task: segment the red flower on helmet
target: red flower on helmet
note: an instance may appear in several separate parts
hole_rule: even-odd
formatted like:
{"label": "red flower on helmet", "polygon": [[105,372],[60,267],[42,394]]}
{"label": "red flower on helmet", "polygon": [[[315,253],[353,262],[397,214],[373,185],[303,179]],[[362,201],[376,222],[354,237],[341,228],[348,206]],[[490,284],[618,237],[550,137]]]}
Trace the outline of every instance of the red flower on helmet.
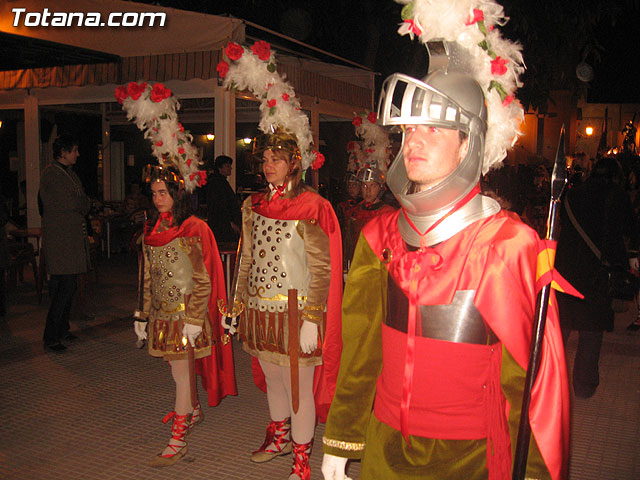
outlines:
{"label": "red flower on helmet", "polygon": [[316,158],[315,159],[312,164],[312,169],[317,170],[322,167],[325,161],[325,156],[321,153],[317,151],[312,151],[312,153],[314,153]]}
{"label": "red flower on helmet", "polygon": [[155,83],[152,88],[151,92],[150,97],[153,102],[158,103],[171,96],[171,90],[167,88],[161,83]]}
{"label": "red flower on helmet", "polygon": [[502,105],[506,107],[507,106],[514,100],[514,95],[507,95],[504,99],[502,103]]}
{"label": "red flower on helmet", "polygon": [[119,104],[123,104],[123,101],[129,96],[127,92],[127,90],[124,86],[120,86],[115,89],[115,97],[117,100]]}
{"label": "red flower on helmet", "polygon": [[491,73],[494,75],[504,75],[507,71],[506,63],[507,64],[509,59],[502,59],[499,55],[493,60],[491,62]]}
{"label": "red flower on helmet", "polygon": [[289,101],[290,97],[289,94],[285,93],[284,94],[283,92],[282,97],[284,101]]}
{"label": "red flower on helmet", "polygon": [[256,42],[252,47],[251,45],[251,51],[261,60],[266,62],[269,58],[271,53],[270,50],[270,43],[261,40]]}
{"label": "red flower on helmet", "polygon": [[141,95],[145,91],[147,84],[146,82],[139,84],[135,82],[130,82],[127,86],[127,92],[133,100],[138,100]]}
{"label": "red flower on helmet", "polygon": [[374,112],[370,112],[367,117],[367,119],[370,123],[375,124],[377,120],[377,114]]}
{"label": "red flower on helmet", "polygon": [[225,52],[228,58],[234,61],[236,61],[240,59],[244,53],[244,48],[241,46],[231,41],[226,47]]}
{"label": "red flower on helmet", "polygon": [[183,147],[179,147],[178,149],[178,153],[181,155],[183,155],[185,153],[185,149]]}
{"label": "red flower on helmet", "polygon": [[475,23],[484,21],[484,14],[483,10],[477,9],[473,9],[473,16],[469,18],[465,24],[467,25],[471,25]]}
{"label": "red flower on helmet", "polygon": [[409,25],[409,31],[416,34],[416,35],[421,36],[422,34],[422,30],[418,27],[414,21],[410,19],[407,19],[403,21]]}
{"label": "red flower on helmet", "polygon": [[223,60],[218,63],[216,70],[217,71],[220,78],[225,78],[229,70],[229,64],[225,61]]}
{"label": "red flower on helmet", "polygon": [[188,166],[190,166],[192,162],[192,159],[190,158],[186,160],[187,167]]}
{"label": "red flower on helmet", "polygon": [[359,115],[358,117],[354,117],[352,124],[356,127],[360,126],[362,123],[362,119]]}
{"label": "red flower on helmet", "polygon": [[347,151],[349,151],[350,152],[355,150],[356,146],[355,142],[353,141],[349,141],[347,144]]}
{"label": "red flower on helmet", "polygon": [[155,146],[160,147],[164,144],[163,143],[162,141],[157,141],[155,144]]}
{"label": "red flower on helmet", "polygon": [[277,103],[276,99],[272,99],[267,101],[267,106],[270,108],[275,107],[276,103]]}
{"label": "red flower on helmet", "polygon": [[199,175],[198,186],[202,186],[206,184],[207,180],[207,175],[205,171],[200,170],[196,172]]}

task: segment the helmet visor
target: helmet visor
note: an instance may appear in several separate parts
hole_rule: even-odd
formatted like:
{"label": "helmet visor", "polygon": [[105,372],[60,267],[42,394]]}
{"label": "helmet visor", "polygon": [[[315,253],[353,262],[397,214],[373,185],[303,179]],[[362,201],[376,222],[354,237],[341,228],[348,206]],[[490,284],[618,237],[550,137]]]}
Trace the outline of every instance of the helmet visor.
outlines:
{"label": "helmet visor", "polygon": [[470,134],[472,119],[478,117],[463,107],[443,93],[423,82],[407,75],[397,73],[387,78],[383,84],[377,113],[382,125],[388,126],[397,125],[417,125],[421,124],[463,131]]}

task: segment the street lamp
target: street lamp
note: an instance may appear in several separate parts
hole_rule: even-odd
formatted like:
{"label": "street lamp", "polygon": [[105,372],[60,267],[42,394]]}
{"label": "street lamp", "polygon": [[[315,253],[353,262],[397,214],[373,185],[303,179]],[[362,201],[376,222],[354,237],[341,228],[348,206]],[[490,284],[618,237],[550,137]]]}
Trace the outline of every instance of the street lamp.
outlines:
{"label": "street lamp", "polygon": [[593,128],[592,126],[588,126],[585,128],[585,132],[587,136],[591,136],[593,133]]}

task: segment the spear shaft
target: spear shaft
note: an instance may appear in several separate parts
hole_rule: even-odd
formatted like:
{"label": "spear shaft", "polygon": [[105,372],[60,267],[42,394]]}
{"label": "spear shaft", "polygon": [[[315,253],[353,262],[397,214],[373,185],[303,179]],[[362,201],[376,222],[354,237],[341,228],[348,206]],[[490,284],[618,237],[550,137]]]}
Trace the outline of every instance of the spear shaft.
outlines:
{"label": "spear shaft", "polygon": [[[531,432],[531,428],[529,420],[529,411],[531,400],[531,394],[540,366],[543,339],[550,295],[551,285],[547,283],[541,290],[537,297],[535,322],[533,328],[530,353],[523,395],[521,413],[512,474],[512,480],[523,480],[525,476]],[[547,221],[546,240],[556,240],[557,232],[558,215],[560,207],[560,200],[567,182],[565,149],[564,145],[565,129],[563,124],[561,129],[559,143],[551,183],[551,196]]]}

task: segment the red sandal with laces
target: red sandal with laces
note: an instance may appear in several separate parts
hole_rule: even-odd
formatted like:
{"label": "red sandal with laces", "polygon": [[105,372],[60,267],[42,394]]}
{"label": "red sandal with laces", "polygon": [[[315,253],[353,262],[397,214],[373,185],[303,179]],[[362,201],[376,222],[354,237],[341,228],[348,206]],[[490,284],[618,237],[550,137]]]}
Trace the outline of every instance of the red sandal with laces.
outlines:
{"label": "red sandal with laces", "polygon": [[173,421],[171,429],[172,435],[167,446],[172,452],[168,454],[158,454],[151,463],[151,467],[163,467],[173,465],[187,453],[187,445],[185,437],[189,427],[188,420],[189,414],[183,415],[179,415],[173,410],[163,418],[163,423],[168,423],[172,418]]}
{"label": "red sandal with laces", "polygon": [[310,457],[313,440],[304,444],[299,444],[293,441],[293,451],[294,455],[292,468],[289,476],[289,480],[310,480],[310,474],[309,457]]}
{"label": "red sandal with laces", "polygon": [[[265,439],[260,448],[252,453],[251,460],[256,463],[263,463],[269,461],[278,456],[289,454],[292,450],[290,433],[291,427],[289,417],[281,421],[271,421],[267,428]],[[271,446],[272,444],[274,448],[267,448]]]}

